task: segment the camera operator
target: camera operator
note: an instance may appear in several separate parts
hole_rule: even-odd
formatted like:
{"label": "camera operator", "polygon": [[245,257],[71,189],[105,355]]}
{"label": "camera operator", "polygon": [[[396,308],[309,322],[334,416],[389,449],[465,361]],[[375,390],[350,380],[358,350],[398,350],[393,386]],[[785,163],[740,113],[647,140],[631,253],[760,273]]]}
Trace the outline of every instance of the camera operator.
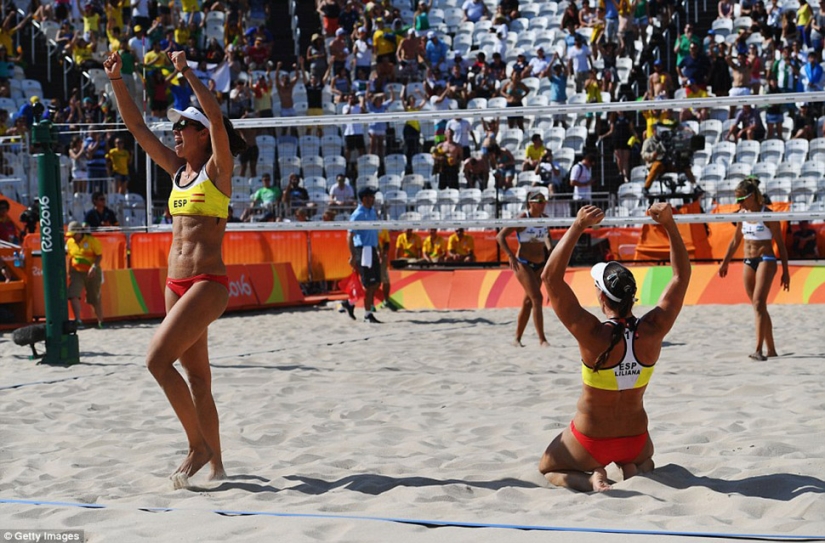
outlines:
{"label": "camera operator", "polygon": [[36,232],[40,220],[39,207],[39,203],[36,199],[27,209],[22,212],[19,221],[24,224],[23,229],[20,234],[21,241],[27,234]]}
{"label": "camera operator", "polygon": [[[647,194],[653,182],[666,172],[673,172],[680,174],[684,174],[688,181],[695,184],[695,178],[691,169],[691,165],[693,153],[690,149],[679,147],[677,150],[676,132],[684,132],[684,136],[693,132],[685,127],[679,127],[678,123],[672,122],[658,123],[653,135],[645,140],[641,150],[641,154],[649,169],[643,191]],[[684,141],[690,138],[679,138]]]}

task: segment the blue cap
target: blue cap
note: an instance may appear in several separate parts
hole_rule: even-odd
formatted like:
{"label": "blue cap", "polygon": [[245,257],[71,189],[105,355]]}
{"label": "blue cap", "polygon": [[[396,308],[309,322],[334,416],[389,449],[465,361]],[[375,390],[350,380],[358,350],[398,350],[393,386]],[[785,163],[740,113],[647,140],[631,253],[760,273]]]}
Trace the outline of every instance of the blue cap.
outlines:
{"label": "blue cap", "polygon": [[369,186],[367,186],[362,188],[358,191],[358,195],[359,199],[361,199],[368,196],[374,196],[377,192],[375,189]]}
{"label": "blue cap", "polygon": [[654,61],[654,66],[661,66],[663,63],[661,59],[658,59]]}

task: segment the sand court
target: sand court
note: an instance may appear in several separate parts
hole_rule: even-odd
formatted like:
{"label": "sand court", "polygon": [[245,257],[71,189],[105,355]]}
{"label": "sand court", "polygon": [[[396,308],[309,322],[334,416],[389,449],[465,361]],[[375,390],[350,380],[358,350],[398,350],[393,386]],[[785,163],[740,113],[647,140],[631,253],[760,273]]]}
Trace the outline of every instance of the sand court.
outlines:
{"label": "sand court", "polygon": [[37,366],[27,359],[27,349],[11,344],[11,333],[0,335],[0,519],[4,528],[85,529],[87,541],[156,541],[174,533],[177,541],[254,541],[266,533],[285,541],[675,541],[708,541],[702,534],[767,535],[776,538],[825,537],[825,384],[821,369],[825,351],[825,305],[770,306],[780,358],[751,362],[753,315],[750,305],[686,306],[667,339],[646,397],[657,470],[624,482],[617,467],[607,469],[615,488],[600,496],[551,487],[536,469],[545,445],[570,422],[581,385],[579,356],[575,342],[546,308],[545,327],[551,348],[542,349],[529,326],[521,349],[511,346],[516,310],[380,312],[384,325],[372,326],[352,321],[331,307],[227,315],[210,326],[210,348],[227,481],[208,483],[206,469],[191,479],[192,488],[174,491],[168,477],[185,455],[186,443],[178,421],[144,364],[145,350],[158,321],[123,324],[80,332],[81,364],[68,368]]}

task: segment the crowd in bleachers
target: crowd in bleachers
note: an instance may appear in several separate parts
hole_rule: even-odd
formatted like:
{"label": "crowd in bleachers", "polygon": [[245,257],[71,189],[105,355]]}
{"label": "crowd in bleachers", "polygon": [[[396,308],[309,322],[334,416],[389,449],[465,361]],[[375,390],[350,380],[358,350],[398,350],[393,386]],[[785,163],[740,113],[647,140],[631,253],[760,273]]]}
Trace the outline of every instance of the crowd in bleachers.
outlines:
{"label": "crowd in bleachers", "polygon": [[[137,98],[146,92],[148,116],[164,119],[167,107],[186,108],[193,96],[169,66],[166,52],[182,50],[211,86],[232,119],[339,114],[343,122],[310,130],[245,129],[250,150],[239,158],[233,185],[234,212],[250,220],[290,219],[299,208],[318,221],[330,210],[345,219],[352,205],[333,196],[342,174],[352,187],[370,185],[380,190],[378,203],[389,217],[470,218],[513,215],[524,201],[525,187],[538,186],[549,195],[567,191],[569,171],[589,151],[598,150],[617,178],[598,182],[619,197],[613,213],[640,214],[646,201],[638,185],[647,175],[639,150],[671,98],[780,93],[822,89],[825,79],[820,63],[823,15],[804,0],[726,1],[719,4],[718,18],[705,33],[687,19],[683,5],[669,0],[602,0],[595,2],[500,0],[437,0],[381,2],[318,0],[318,31],[292,67],[275,62],[269,5],[262,0],[235,2],[184,0],[167,5],[149,1],[40,2],[33,21],[70,66],[83,73],[86,84],[64,96],[44,97],[42,89],[3,79],[3,39],[0,43],[0,102],[13,120],[21,107],[20,98],[45,100],[55,122],[88,127],[116,120],[101,62],[108,51],[118,51],[124,59],[123,75]],[[704,207],[730,199],[730,182],[755,173],[774,200],[792,200],[796,209],[821,208],[825,193],[822,177],[823,119],[819,104],[789,103],[747,112],[715,107],[683,109],[669,115],[705,137],[705,148],[694,153],[692,173],[704,191]],[[651,100],[651,109],[640,114],[507,116],[507,107],[639,100]],[[96,185],[90,172],[75,179],[68,208],[90,207],[89,192],[102,188],[120,214],[127,209],[129,180]],[[456,117],[439,121],[346,123],[347,114],[452,109]],[[97,142],[105,157],[98,170],[109,181],[114,173],[106,155],[120,135],[131,149],[130,135],[104,130],[80,134],[83,151]],[[259,203],[252,199],[265,173],[283,192],[277,200]],[[27,20],[6,18],[2,32],[12,35]],[[78,169],[70,154],[72,136],[65,134],[66,168]],[[490,110],[483,118],[461,116],[464,108]],[[21,121],[12,120],[11,131],[24,131]],[[569,214],[570,206],[560,205],[557,214]]]}

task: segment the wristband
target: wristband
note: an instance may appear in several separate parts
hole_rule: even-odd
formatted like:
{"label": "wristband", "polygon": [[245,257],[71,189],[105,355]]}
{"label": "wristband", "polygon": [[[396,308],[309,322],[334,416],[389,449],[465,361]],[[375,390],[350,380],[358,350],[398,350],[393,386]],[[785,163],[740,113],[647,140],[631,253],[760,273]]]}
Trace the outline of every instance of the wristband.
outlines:
{"label": "wristband", "polygon": [[120,80],[124,79],[122,77],[119,77],[115,78],[109,78],[110,81]]}
{"label": "wristband", "polygon": [[190,67],[188,65],[183,68],[184,69],[179,70],[180,75],[181,74],[185,74],[186,71],[190,70]]}

